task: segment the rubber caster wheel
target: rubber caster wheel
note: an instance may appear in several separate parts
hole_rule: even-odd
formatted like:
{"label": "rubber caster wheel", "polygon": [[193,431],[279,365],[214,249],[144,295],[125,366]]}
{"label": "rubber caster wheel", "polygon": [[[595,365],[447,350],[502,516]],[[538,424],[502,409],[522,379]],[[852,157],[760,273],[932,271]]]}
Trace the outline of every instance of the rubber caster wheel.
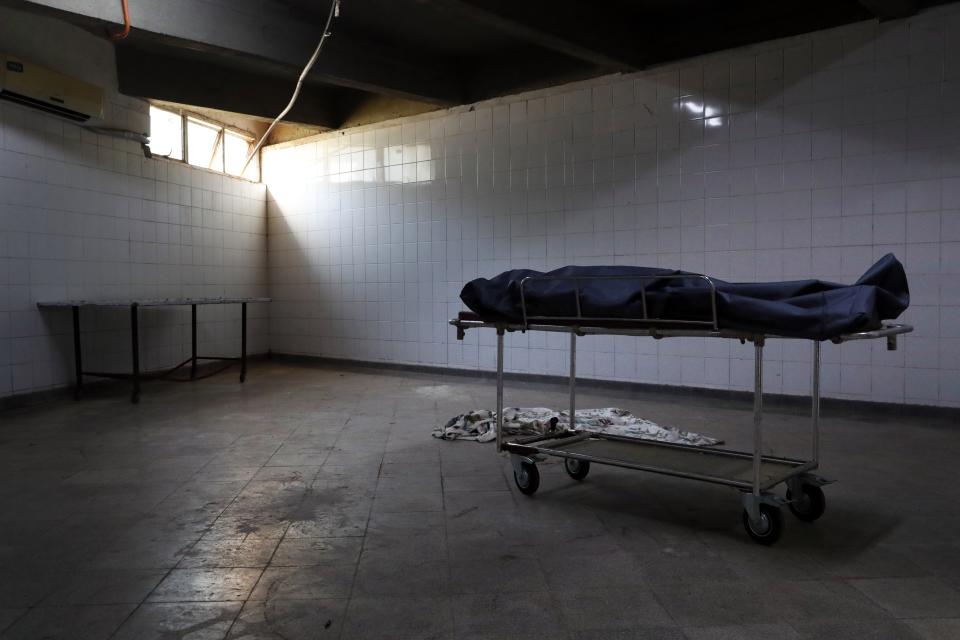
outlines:
{"label": "rubber caster wheel", "polygon": [[767,504],[759,504],[760,517],[760,521],[756,522],[752,521],[747,510],[743,510],[743,524],[748,534],[755,542],[765,545],[770,545],[776,542],[781,536],[783,527],[782,520],[782,516],[780,508]]}
{"label": "rubber caster wheel", "polygon": [[585,460],[581,460],[570,458],[565,458],[564,465],[567,474],[572,478],[576,480],[581,481],[586,478],[590,470],[590,462]]}
{"label": "rubber caster wheel", "polygon": [[520,492],[526,495],[532,495],[538,490],[540,482],[540,476],[539,471],[535,464],[522,462],[519,471],[515,470],[514,475],[515,482]]}
{"label": "rubber caster wheel", "polygon": [[804,484],[802,487],[802,496],[795,499],[789,488],[786,493],[786,498],[789,502],[789,508],[795,517],[804,522],[812,522],[817,520],[824,514],[826,507],[825,497],[823,491],[819,486]]}

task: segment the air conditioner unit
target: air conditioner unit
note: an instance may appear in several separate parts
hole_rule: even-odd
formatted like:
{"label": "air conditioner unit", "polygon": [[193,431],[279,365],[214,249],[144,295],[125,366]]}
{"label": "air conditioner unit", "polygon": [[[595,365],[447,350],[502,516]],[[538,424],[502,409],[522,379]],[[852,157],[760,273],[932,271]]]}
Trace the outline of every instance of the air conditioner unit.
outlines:
{"label": "air conditioner unit", "polygon": [[100,118],[103,112],[103,91],[98,87],[69,77],[9,55],[0,54],[0,98],[25,105],[75,121],[84,122],[93,117]]}

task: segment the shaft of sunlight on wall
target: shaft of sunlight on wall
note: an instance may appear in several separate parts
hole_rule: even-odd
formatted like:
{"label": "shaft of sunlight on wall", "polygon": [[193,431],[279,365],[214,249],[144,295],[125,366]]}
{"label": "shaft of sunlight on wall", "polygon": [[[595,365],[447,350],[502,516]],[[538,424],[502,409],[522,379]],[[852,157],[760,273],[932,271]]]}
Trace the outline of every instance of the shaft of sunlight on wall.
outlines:
{"label": "shaft of sunlight on wall", "polygon": [[[631,264],[679,268],[737,281],[820,278],[851,283],[881,255],[892,251],[906,264],[913,302],[904,319],[917,327],[893,353],[880,341],[823,347],[823,392],[831,397],[960,407],[960,11],[952,4],[903,21],[863,23],[697,58],[632,75],[618,75],[378,125],[337,132],[264,150],[264,173],[268,188],[269,270],[272,295],[270,348],[280,352],[486,370],[495,367],[494,332],[473,332],[461,343],[446,322],[462,308],[457,296],[464,282],[512,268],[550,269],[569,264]],[[580,340],[578,372],[587,377],[726,389],[752,389],[752,348],[725,340],[593,337]],[[567,336],[532,333],[507,336],[506,367],[512,371],[563,375],[566,370]],[[811,343],[803,341],[769,341],[766,353],[764,388],[770,392],[809,393]]]}
{"label": "shaft of sunlight on wall", "polygon": [[[159,158],[146,159],[137,143],[96,134],[76,124],[16,104],[0,102],[0,397],[49,389],[73,383],[73,354],[70,310],[37,310],[38,300],[240,296],[267,295],[265,186]],[[90,81],[105,89],[104,125],[148,132],[148,103],[118,94],[112,44],[78,28],[53,19],[0,7],[0,39],[9,52]],[[141,365],[146,369],[164,368],[190,356],[190,309],[165,307],[141,310]],[[130,371],[129,311],[85,310],[82,317],[85,368],[89,370]],[[240,312],[233,306],[218,306],[200,308],[198,330],[203,355],[236,355],[240,347]],[[267,311],[264,305],[250,306],[249,353],[267,351]],[[63,46],[50,48],[53,39]]]}

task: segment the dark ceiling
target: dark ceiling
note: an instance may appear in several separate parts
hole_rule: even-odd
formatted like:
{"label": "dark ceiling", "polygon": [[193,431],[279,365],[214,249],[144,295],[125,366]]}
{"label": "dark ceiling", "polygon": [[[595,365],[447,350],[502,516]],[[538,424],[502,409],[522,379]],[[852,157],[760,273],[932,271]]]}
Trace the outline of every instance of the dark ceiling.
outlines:
{"label": "dark ceiling", "polygon": [[[616,72],[637,70],[672,60],[862,20],[902,18],[941,1],[934,0],[528,0],[341,0],[340,14],[291,119],[324,128],[388,118]],[[330,5],[324,0],[130,0],[133,32],[116,46],[121,92],[138,96],[265,117],[276,114],[286,103],[296,78],[320,36]],[[117,0],[0,0],[32,9],[51,11],[99,33],[119,20]]]}

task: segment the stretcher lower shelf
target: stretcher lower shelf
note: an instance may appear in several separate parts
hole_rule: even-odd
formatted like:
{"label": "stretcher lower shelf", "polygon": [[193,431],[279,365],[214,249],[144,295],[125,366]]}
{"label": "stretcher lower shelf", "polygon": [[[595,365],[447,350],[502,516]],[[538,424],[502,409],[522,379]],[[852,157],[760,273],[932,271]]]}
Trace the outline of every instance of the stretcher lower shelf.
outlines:
{"label": "stretcher lower shelf", "polygon": [[[597,435],[582,435],[524,444],[509,442],[504,445],[507,451],[529,455],[538,454],[583,460],[595,463],[688,478],[750,490],[753,482],[753,453]],[[762,456],[760,474],[761,489],[767,490],[794,476],[816,468],[816,462],[769,456]]]}

